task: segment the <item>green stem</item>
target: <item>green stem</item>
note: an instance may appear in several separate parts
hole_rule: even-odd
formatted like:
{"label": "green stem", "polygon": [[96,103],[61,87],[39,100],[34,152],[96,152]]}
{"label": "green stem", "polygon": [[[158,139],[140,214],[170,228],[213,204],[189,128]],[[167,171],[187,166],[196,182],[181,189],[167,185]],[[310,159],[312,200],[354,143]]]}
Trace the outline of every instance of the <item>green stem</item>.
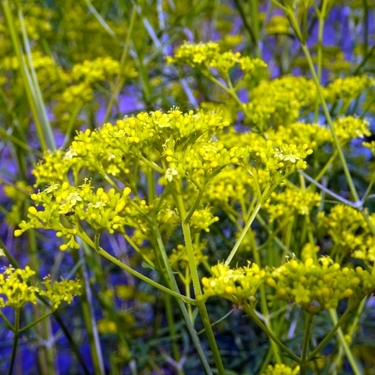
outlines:
{"label": "green stem", "polygon": [[[327,1],[323,0],[322,3],[321,7],[321,11],[318,12],[319,23],[318,36],[318,47],[317,54],[318,58],[317,69],[317,78],[320,86],[321,81],[322,71],[323,49],[323,36],[324,26],[326,15],[326,5]],[[319,113],[319,97],[317,94],[315,111],[314,118],[314,122],[317,122]]]}
{"label": "green stem", "polygon": [[[113,90],[108,103],[105,116],[104,123],[107,122],[111,114],[114,103],[117,99],[119,93],[124,83],[124,76],[123,78],[125,64],[126,62],[126,57],[127,57],[131,39],[132,32],[134,28],[134,25],[137,12],[136,11],[136,6],[133,7],[130,20],[130,24],[127,31],[126,39],[124,47],[122,53],[120,63],[120,68],[119,73],[116,79],[114,90]],[[84,0],[87,1],[89,0]]]}
{"label": "green stem", "polygon": [[301,375],[305,375],[306,374],[307,366],[308,366],[307,353],[309,345],[312,328],[312,323],[314,315],[310,313],[307,313],[305,329],[304,334],[302,350],[302,354],[300,366],[300,373]]}
{"label": "green stem", "polygon": [[[165,297],[165,303],[167,319],[168,324],[169,334],[171,337],[173,358],[178,364],[180,360],[180,354],[177,343],[177,339],[175,323],[174,319],[173,312],[171,297],[170,295],[166,294]],[[177,375],[183,375],[184,373],[183,369],[178,369]]]}
{"label": "green stem", "polygon": [[241,234],[229,255],[225,262],[225,265],[229,265],[229,264],[235,255],[238,249],[247,233],[250,228],[260,209],[265,199],[267,198],[271,188],[270,186],[265,189],[265,190],[262,195],[261,199],[255,207],[253,212],[252,213]]}
{"label": "green stem", "polygon": [[[351,350],[346,340],[345,339],[343,332],[341,328],[339,328],[337,332],[340,344],[344,351],[352,368],[353,373],[356,375],[363,375],[358,367],[358,366]],[[330,308],[329,312],[331,319],[334,324],[337,324],[338,319],[336,310]]]}
{"label": "green stem", "polygon": [[340,196],[324,186],[302,171],[297,171],[301,174],[309,181],[318,187],[329,195],[333,197],[342,203],[356,209],[360,208],[362,205],[360,201],[353,203]]}
{"label": "green stem", "polygon": [[332,337],[337,331],[346,321],[350,315],[350,314],[352,310],[349,305],[348,305],[347,309],[337,322],[330,332],[329,332],[319,344],[310,354],[305,361],[309,362],[310,361],[322,350]]}
{"label": "green stem", "polygon": [[[206,358],[204,351],[202,347],[198,336],[185,305],[183,303],[180,299],[176,299],[186,324],[188,330],[195,347],[197,351],[201,362],[205,370],[206,374],[212,374],[212,372]],[[167,275],[171,284],[173,288],[177,291],[179,290],[168,260],[167,257],[165,248],[159,231],[156,223],[154,223],[154,232],[164,265],[167,270]],[[195,304],[198,303],[194,299]]]}
{"label": "green stem", "polygon": [[36,325],[36,324],[40,322],[48,317],[53,314],[54,311],[50,311],[40,317],[36,320],[24,327],[17,332],[21,333],[24,332]]}
{"label": "green stem", "polygon": [[319,181],[325,174],[328,169],[333,162],[336,157],[337,157],[338,153],[336,149],[334,151],[327,162],[314,179],[315,181]]}
{"label": "green stem", "polygon": [[85,322],[93,365],[93,373],[96,375],[100,375],[105,374],[102,350],[100,342],[95,318],[93,308],[92,294],[89,277],[86,265],[86,256],[85,258],[82,248],[79,252],[73,251],[72,254],[73,258],[76,264],[81,260],[83,260],[83,265],[79,268],[77,273],[79,278],[81,281],[81,298],[80,298],[82,314]]}
{"label": "green stem", "polygon": [[236,7],[237,8],[243,23],[244,27],[247,31],[249,34],[253,44],[257,47],[257,38],[254,30],[252,26],[248,21],[245,13],[239,0],[234,0],[234,3]]}
{"label": "green stem", "polygon": [[0,311],[0,315],[3,319],[8,329],[9,329],[14,332],[15,328],[14,327],[3,312],[2,311],[1,309]]}
{"label": "green stem", "polygon": [[[160,290],[185,302],[186,303],[190,303],[195,304],[195,300],[186,297],[160,284],[138,272],[132,269],[132,268],[121,262],[117,259],[104,250],[104,249],[100,247],[97,251],[100,255],[107,259],[132,275]],[[86,243],[96,251],[96,247],[94,243],[87,235],[83,230],[79,228],[77,235]]]}
{"label": "green stem", "polygon": [[375,170],[372,174],[370,182],[361,200],[362,203],[364,204],[372,190],[373,184],[374,186],[375,178]]}
{"label": "green stem", "polygon": [[[42,95],[38,81],[34,66],[33,59],[32,61],[30,42],[29,42],[23,17],[20,2],[19,4],[17,0],[18,13],[18,17],[20,22],[23,39],[27,58],[29,63],[30,79],[31,86],[33,89],[35,99],[35,103],[37,106],[39,112],[44,135],[48,149],[52,150],[56,150],[56,145],[53,132],[49,121],[45,104]],[[25,71],[28,71],[25,65]]]}
{"label": "green stem", "polygon": [[70,116],[68,125],[67,130],[65,134],[64,140],[63,142],[62,149],[64,149],[66,148],[71,136],[71,135],[74,125],[76,118],[82,107],[81,103],[78,101],[72,112]]}
{"label": "green stem", "polygon": [[318,94],[320,98],[323,109],[325,115],[332,134],[337,151],[339,155],[346,178],[352,195],[355,202],[359,202],[359,198],[351,176],[347,165],[345,157],[339,142],[333,122],[331,117],[320,85],[319,80],[316,74],[309,50],[306,44],[302,44],[302,50],[303,50],[316,86]]}
{"label": "green stem", "polygon": [[20,308],[15,308],[15,317],[14,330],[14,334],[12,350],[10,365],[8,375],[12,375],[16,357],[17,347],[19,336],[20,313]]}
{"label": "green stem", "polygon": [[15,27],[15,24],[12,13],[10,9],[9,0],[3,0],[2,3],[10,34],[12,42],[17,58],[19,62],[22,79],[24,85],[27,98],[33,117],[41,146],[44,152],[48,149],[47,144],[44,137],[43,127],[39,117],[34,96],[33,94],[31,78],[27,70],[26,64],[24,60],[20,43]]}
{"label": "green stem", "polygon": [[248,305],[243,305],[243,309],[249,316],[269,338],[273,340],[280,348],[281,349],[296,362],[299,364],[301,363],[301,358],[300,358],[296,355],[284,344],[276,337],[258,317],[254,311],[253,308]]}
{"label": "green stem", "polygon": [[94,16],[111,37],[116,37],[116,35],[110,27],[105,21],[95,8],[90,1],[91,0],[84,0],[87,6]]}
{"label": "green stem", "polygon": [[[189,266],[194,288],[195,296],[197,300],[196,304],[203,323],[210,346],[212,351],[219,374],[226,374],[222,361],[221,356],[212,328],[209,317],[203,297],[196,263],[194,254],[189,222],[184,220],[181,223],[183,232],[188,259]],[[178,210],[181,218],[189,217],[186,213],[184,204],[180,192],[175,189],[175,193],[173,195]]]}

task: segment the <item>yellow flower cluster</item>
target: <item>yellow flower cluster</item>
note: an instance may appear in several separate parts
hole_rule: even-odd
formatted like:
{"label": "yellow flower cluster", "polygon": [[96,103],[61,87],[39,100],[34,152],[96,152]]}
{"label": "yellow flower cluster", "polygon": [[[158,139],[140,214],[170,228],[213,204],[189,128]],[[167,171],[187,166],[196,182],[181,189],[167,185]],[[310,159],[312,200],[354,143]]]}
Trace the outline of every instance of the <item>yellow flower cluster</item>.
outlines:
{"label": "yellow flower cluster", "polygon": [[[42,192],[30,195],[36,205],[42,205],[43,209],[38,211],[36,207],[31,206],[28,211],[28,222],[23,221],[19,224],[19,228],[15,232],[15,236],[19,236],[25,231],[32,228],[54,229],[58,237],[65,236],[69,241],[60,246],[61,251],[69,248],[79,248],[79,244],[75,241],[75,236],[78,233],[75,225],[77,221],[85,221],[97,232],[105,229],[112,233],[117,230],[122,231],[125,224],[138,227],[140,224],[135,216],[140,215],[137,210],[130,206],[129,199],[130,189],[126,187],[122,193],[116,193],[113,188],[106,193],[103,188],[99,188],[94,192],[90,183],[87,179],[80,187],[70,186],[68,182],[64,182],[62,185],[56,184],[50,186]],[[139,210],[146,209],[146,201],[138,201]]]}
{"label": "yellow flower cluster", "polygon": [[266,34],[271,35],[289,35],[291,34],[291,30],[289,24],[289,22],[287,18],[281,15],[274,15],[267,24],[265,28],[265,30]]}
{"label": "yellow flower cluster", "polygon": [[214,223],[218,221],[220,219],[216,216],[214,216],[209,208],[205,208],[205,209],[196,210],[193,214],[190,221],[190,225],[192,232],[199,232],[202,230],[209,232],[209,226]]}
{"label": "yellow flower cluster", "polygon": [[40,291],[40,295],[48,298],[51,302],[53,310],[57,309],[62,302],[66,302],[69,304],[71,303],[75,295],[80,295],[81,284],[79,280],[67,280],[63,279],[58,282],[52,282],[49,276],[44,278],[42,283],[44,287],[44,289]]}
{"label": "yellow flower cluster", "polygon": [[279,218],[284,218],[299,215],[309,215],[311,210],[315,207],[318,207],[321,199],[319,194],[308,190],[300,190],[296,188],[287,188],[282,192],[273,192],[271,195],[271,199],[267,201],[263,204],[262,208],[266,210],[269,216],[270,223]]}
{"label": "yellow flower cluster", "polygon": [[[51,33],[52,27],[50,21],[54,15],[54,12],[49,8],[38,6],[34,2],[30,2],[22,5],[22,10],[24,17],[24,25],[29,39],[36,41],[43,37],[45,38]],[[15,22],[17,30],[21,33],[21,25],[20,21],[16,18]]]}
{"label": "yellow flower cluster", "polygon": [[263,81],[250,92],[250,102],[244,105],[246,113],[246,120],[253,126],[258,129],[265,130],[270,126],[277,127],[281,125],[285,126],[291,123],[296,122],[299,117],[299,113],[301,108],[311,105],[316,101],[316,87],[314,81],[301,77],[296,77],[286,76],[269,81]]}
{"label": "yellow flower cluster", "polygon": [[64,280],[51,282],[50,278],[45,278],[41,284],[43,288],[31,285],[29,279],[36,273],[27,266],[23,269],[16,269],[9,265],[0,276],[0,309],[10,305],[14,308],[21,308],[24,304],[28,302],[36,304],[37,298],[37,293],[48,298],[51,302],[51,308],[54,310],[58,308],[60,304],[64,301],[71,303],[75,295],[80,295],[80,282],[77,280]]}
{"label": "yellow flower cluster", "polygon": [[375,86],[375,79],[364,75],[360,76],[350,76],[342,78],[338,78],[328,85],[324,90],[324,94],[326,101],[330,103],[334,103],[341,99],[345,102],[351,101],[355,99],[360,96],[365,89],[372,86]]}
{"label": "yellow flower cluster", "polygon": [[[31,53],[31,57],[40,88],[44,95],[44,97],[50,99],[66,85],[69,80],[69,75],[59,66],[56,63],[52,57],[43,55],[41,52],[37,51]],[[2,60],[2,69],[5,71],[10,71],[17,72],[20,67],[18,58],[15,56],[5,56]],[[24,54],[24,59],[28,67],[30,65],[28,57]],[[21,85],[21,76],[19,76],[16,83],[13,85]]]}
{"label": "yellow flower cluster", "polygon": [[309,258],[316,258],[316,253],[318,253],[320,249],[320,247],[312,244],[310,242],[303,246],[303,247],[301,251],[301,257],[302,261],[306,261]]}
{"label": "yellow flower cluster", "polygon": [[[212,181],[205,191],[205,198],[212,204],[216,206],[220,206],[224,203],[235,202],[243,199],[248,200],[249,196],[253,191],[254,187],[254,182],[253,178],[245,169],[240,167],[236,168],[232,166],[228,166],[221,171]],[[257,171],[262,173],[262,170]]]}
{"label": "yellow flower cluster", "polygon": [[319,259],[319,263],[317,265],[312,258],[306,259],[304,263],[294,259],[277,268],[271,269],[267,272],[266,284],[271,287],[274,291],[268,294],[269,301],[282,300],[289,302],[292,301],[300,305],[306,310],[315,314],[326,309],[337,308],[339,302],[343,299],[349,298],[356,304],[367,295],[372,294],[375,289],[375,270],[369,272],[359,267],[355,269],[350,269],[332,261],[329,257],[324,257]]}
{"label": "yellow flower cluster", "polygon": [[201,279],[204,287],[204,296],[207,298],[214,295],[223,297],[239,305],[245,305],[255,301],[258,288],[263,282],[272,289],[266,294],[270,303],[277,300],[289,302],[294,302],[311,313],[316,314],[326,309],[337,308],[339,302],[343,299],[349,299],[356,304],[366,296],[373,293],[375,289],[375,269],[370,272],[358,267],[351,269],[347,267],[341,267],[338,263],[334,263],[329,257],[322,257],[316,264],[312,258],[308,258],[303,262],[294,259],[277,268],[266,268],[262,270],[255,264],[233,269],[221,263],[212,267],[212,277]]}
{"label": "yellow flower cluster", "polygon": [[[327,216],[324,212],[318,213],[318,220],[319,226],[323,231],[328,233],[332,240],[333,246],[329,250],[332,257],[338,257],[340,260],[347,255],[349,255],[354,258],[361,259],[370,262],[375,262],[375,238],[371,232],[361,213],[355,209],[345,205],[338,204],[333,207]],[[375,214],[370,217],[371,222],[375,225]]]}
{"label": "yellow flower cluster", "polygon": [[76,169],[76,167],[80,168],[82,164],[79,159],[64,159],[65,152],[61,150],[54,151],[49,151],[45,152],[43,159],[37,163],[36,167],[33,169],[32,173],[36,178],[36,182],[34,186],[40,186],[43,184],[51,185],[51,181],[58,183],[61,183],[67,180],[68,171],[71,169]]}
{"label": "yellow flower cluster", "polygon": [[[92,88],[87,83],[83,82],[67,87],[62,94],[61,99],[63,104],[68,105],[72,104],[77,105],[78,102],[82,105],[88,103],[92,101],[94,96],[94,92]],[[60,108],[58,107],[55,109],[60,110]]]}
{"label": "yellow flower cluster", "polygon": [[342,117],[338,119],[334,122],[334,127],[337,135],[339,139],[342,144],[346,144],[353,139],[358,138],[362,138],[365,136],[369,136],[372,134],[369,130],[369,120],[363,120],[357,117],[349,116],[345,116],[347,117]]}
{"label": "yellow flower cluster", "polygon": [[228,132],[219,135],[218,138],[224,145],[227,148],[231,148],[236,146],[241,147],[251,146],[253,143],[257,143],[263,145],[261,146],[266,146],[266,139],[258,133],[250,131],[251,132],[242,132],[240,133],[235,131],[234,129],[230,128]]}
{"label": "yellow flower cluster", "polygon": [[266,132],[267,138],[273,141],[281,140],[285,143],[307,144],[310,149],[316,150],[325,143],[332,142],[333,140],[331,133],[329,129],[323,126],[317,124],[297,123],[293,123],[286,126],[280,126],[276,129],[270,129]]}
{"label": "yellow flower cluster", "polygon": [[71,74],[73,79],[78,82],[81,81],[91,84],[101,82],[107,79],[110,79],[118,75],[120,71],[120,63],[110,57],[100,57],[92,61],[86,60],[83,63],[74,65]]}
{"label": "yellow flower cluster", "polygon": [[[188,266],[188,258],[187,253],[186,246],[179,244],[176,248],[172,249],[172,253],[169,256],[169,262],[173,270],[186,269]],[[202,253],[206,249],[206,244],[204,241],[198,244],[193,244],[193,251],[196,265],[198,266],[200,263],[209,258]]]}
{"label": "yellow flower cluster", "polygon": [[5,217],[5,221],[9,224],[13,226],[18,224],[21,220],[22,211],[22,207],[29,194],[31,194],[33,191],[32,187],[28,186],[24,181],[17,181],[15,186],[4,186],[3,190],[5,195],[14,201],[12,203],[11,210],[7,213]]}
{"label": "yellow flower cluster", "polygon": [[375,141],[370,141],[372,142],[363,142],[362,145],[370,150],[375,157]]}
{"label": "yellow flower cluster", "polygon": [[273,176],[277,173],[281,173],[284,177],[294,172],[299,169],[306,169],[307,165],[305,158],[313,153],[313,150],[309,149],[307,143],[300,146],[293,144],[284,144],[281,140],[277,140],[274,142],[268,140],[265,146],[256,142],[251,146],[249,148],[251,158],[262,163],[264,166],[266,171],[269,172],[270,176]]}
{"label": "yellow flower cluster", "polygon": [[298,366],[293,369],[290,367],[283,364],[277,364],[273,366],[271,365],[270,365],[267,367],[266,372],[262,373],[262,375],[297,375],[299,372],[299,366]]}
{"label": "yellow flower cluster", "polygon": [[204,176],[208,177],[214,175],[223,167],[231,163],[236,164],[247,158],[248,154],[247,150],[244,148],[234,147],[228,150],[224,146],[221,142],[215,141],[208,141],[204,142],[197,142],[191,147],[189,151],[185,150],[174,152],[170,149],[166,150],[164,153],[169,169],[176,172],[177,179],[182,176],[195,177]]}
{"label": "yellow flower cluster", "polygon": [[267,68],[267,66],[265,62],[259,59],[251,59],[247,56],[243,57],[240,53],[236,53],[231,51],[221,52],[219,44],[214,42],[196,44],[192,44],[187,42],[177,48],[173,57],[169,56],[167,59],[167,64],[185,65],[185,64],[195,68],[198,68],[207,73],[213,68],[223,77],[227,77],[230,70],[231,69],[236,66],[242,71],[244,75],[252,75]]}
{"label": "yellow flower cluster", "polygon": [[36,286],[28,285],[28,280],[36,273],[27,266],[23,269],[15,269],[11,266],[8,266],[0,275],[0,308],[3,308],[7,306],[11,306],[18,309],[28,302],[36,304],[38,288]]}
{"label": "yellow flower cluster", "polygon": [[204,288],[204,296],[208,298],[211,296],[221,296],[239,305],[250,303],[256,301],[256,293],[266,274],[265,270],[260,270],[259,266],[254,263],[236,269],[232,269],[220,262],[219,264],[211,268],[213,277],[207,278],[202,278],[202,284]]}

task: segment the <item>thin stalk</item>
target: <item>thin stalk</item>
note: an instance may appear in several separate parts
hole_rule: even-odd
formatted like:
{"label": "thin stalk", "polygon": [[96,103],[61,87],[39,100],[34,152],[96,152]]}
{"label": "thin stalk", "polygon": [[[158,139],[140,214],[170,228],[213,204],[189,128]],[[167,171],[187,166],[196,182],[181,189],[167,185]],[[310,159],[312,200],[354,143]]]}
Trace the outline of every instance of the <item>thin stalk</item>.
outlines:
{"label": "thin stalk", "polygon": [[50,310],[45,314],[40,317],[36,320],[24,327],[18,331],[19,333],[20,334],[26,331],[34,326],[38,323],[45,319],[51,315],[52,315],[54,311]]}
{"label": "thin stalk", "polygon": [[290,256],[293,256],[293,252],[277,237],[276,233],[272,231],[264,220],[259,213],[258,213],[256,218],[262,226],[267,232],[270,237],[270,239],[273,239],[276,243],[276,244],[280,246],[280,248]]}
{"label": "thin stalk", "polygon": [[14,327],[11,322],[10,322],[6,316],[2,311],[1,309],[0,311],[0,317],[4,320],[5,324],[9,330],[12,330],[10,331],[14,332]]}
{"label": "thin stalk", "polygon": [[304,333],[301,361],[300,366],[300,373],[301,375],[305,375],[306,374],[307,366],[308,366],[307,353],[309,345],[311,333],[312,331],[312,323],[314,315],[310,313],[307,313],[306,322]]}
{"label": "thin stalk", "polygon": [[[273,333],[273,329],[269,318],[269,310],[267,304],[267,299],[264,285],[262,283],[259,288],[260,294],[260,299],[261,309],[264,319],[264,323],[268,330]],[[271,341],[271,345],[275,358],[276,363],[280,364],[282,363],[280,355],[277,349],[277,345],[272,339]],[[256,244],[254,239],[253,250],[253,254],[255,263],[260,267],[261,267],[261,260],[259,254]]]}
{"label": "thin stalk", "polygon": [[[164,302],[165,302],[166,311],[168,326],[169,333],[171,337],[173,358],[176,363],[179,363],[180,359],[180,354],[176,339],[177,339],[175,323],[173,312],[172,304],[170,295],[166,294]],[[178,368],[177,375],[183,375],[184,373],[183,369]]]}
{"label": "thin stalk", "polygon": [[[202,347],[198,336],[185,305],[181,300],[177,299],[178,304],[182,314],[185,321],[186,326],[194,345],[198,353],[198,355],[206,373],[207,374],[211,375],[212,371],[207,361],[206,356]],[[175,279],[169,263],[167,257],[165,248],[159,231],[155,222],[154,224],[154,232],[156,239],[164,265],[166,268],[168,277],[170,282],[175,290],[179,292],[178,286]],[[198,303],[194,299],[195,304]]]}
{"label": "thin stalk", "polygon": [[359,201],[358,201],[354,203],[345,199],[324,186],[302,171],[297,171],[301,174],[309,181],[318,187],[323,191],[336,199],[340,202],[353,208],[359,209],[363,204]]}
{"label": "thin stalk", "polygon": [[265,198],[267,197],[271,187],[267,187],[263,193],[262,197],[255,207],[253,212],[252,213],[241,234],[229,255],[225,262],[225,265],[229,265],[229,264],[235,255],[238,249],[251,226],[259,211],[263,203]]}
{"label": "thin stalk", "polygon": [[26,151],[30,153],[36,153],[34,154],[41,158],[43,157],[43,154],[37,150],[33,149],[30,147],[25,143],[16,137],[11,134],[9,134],[6,130],[1,127],[0,128],[0,135],[5,138],[9,139],[12,143],[16,144]]}
{"label": "thin stalk", "polygon": [[[116,79],[114,89],[111,94],[110,99],[107,106],[105,116],[104,123],[107,122],[111,114],[114,103],[117,99],[119,93],[124,83],[124,77],[123,77],[126,60],[128,53],[131,40],[131,37],[134,27],[135,20],[137,12],[136,10],[136,6],[133,6],[130,21],[129,28],[128,28],[125,42],[120,61],[120,68],[119,73]],[[87,1],[89,0],[84,0]]]}
{"label": "thin stalk", "polygon": [[210,320],[205,303],[205,300],[197,301],[197,307],[204,326],[206,330],[206,335],[208,339],[217,368],[218,374],[221,375],[226,375],[226,371],[224,367],[219,349],[217,345],[216,339],[212,329],[212,326]]}
{"label": "thin stalk", "polygon": [[[102,351],[99,338],[93,309],[92,292],[90,286],[89,276],[84,262],[83,265],[79,268],[77,273],[81,281],[82,285],[82,292],[80,300],[83,317],[85,322],[93,365],[94,368],[93,371],[95,375],[102,375],[105,373],[104,369],[104,365]],[[71,253],[76,263],[85,258],[81,249],[78,254],[76,251]]]}
{"label": "thin stalk", "polygon": [[[197,300],[196,304],[205,329],[206,329],[206,333],[215,361],[217,368],[219,374],[226,374],[222,361],[221,356],[212,328],[203,296],[198,273],[198,269],[196,263],[194,254],[189,222],[184,220],[181,223],[183,232],[188,259],[189,266],[194,288],[195,296]],[[187,217],[181,194],[176,191],[173,195],[178,210],[181,218]]]}
{"label": "thin stalk", "polygon": [[349,317],[352,310],[349,305],[348,305],[347,309],[337,322],[330,332],[328,333],[315,349],[310,353],[306,359],[307,362],[313,360],[316,355],[320,353],[320,352],[327,344],[332,337],[337,331],[346,321]]}
{"label": "thin stalk", "polygon": [[335,128],[326,103],[318,78],[316,74],[309,50],[306,44],[302,44],[302,50],[303,50],[316,86],[322,104],[323,110],[325,115],[332,134],[337,151],[339,155],[346,178],[352,195],[355,202],[359,202],[359,198],[351,176],[347,165],[346,160],[338,139]]}
{"label": "thin stalk", "polygon": [[256,34],[252,26],[248,21],[245,13],[239,0],[234,0],[234,3],[236,7],[237,8],[243,23],[244,27],[250,36],[250,38],[255,47],[256,45],[257,47],[257,39]]}
{"label": "thin stalk", "polygon": [[66,131],[62,147],[62,149],[65,149],[71,137],[71,135],[77,115],[78,115],[82,107],[82,105],[78,102],[72,112],[68,123],[67,131]]}
{"label": "thin stalk", "polygon": [[243,305],[243,309],[249,316],[269,338],[273,340],[282,350],[296,362],[299,364],[301,363],[301,358],[300,358],[296,355],[284,344],[274,335],[258,317],[254,311],[253,308],[248,305]]}
{"label": "thin stalk", "polygon": [[318,174],[314,179],[315,181],[319,181],[325,174],[328,169],[333,162],[336,157],[337,157],[338,153],[336,149],[334,151],[327,162],[323,167]]}
{"label": "thin stalk", "polygon": [[364,204],[372,190],[372,188],[375,182],[375,172],[374,172],[371,177],[370,183],[369,184],[361,200],[362,203]]}
{"label": "thin stalk", "polygon": [[259,9],[259,0],[253,0],[249,2],[250,10],[250,15],[253,27],[254,34],[255,40],[255,56],[259,58],[261,57],[261,55],[259,45],[259,26],[260,24],[259,19],[259,15],[260,13],[258,7]]}
{"label": "thin stalk", "polygon": [[10,9],[9,0],[3,0],[2,3],[5,17],[7,21],[8,27],[10,34],[15,53],[19,62],[22,79],[25,89],[26,94],[35,124],[39,140],[43,151],[47,151],[48,146],[44,137],[44,129],[39,117],[36,105],[35,97],[33,93],[33,89],[31,79],[26,66],[23,56],[20,42],[15,28],[15,24],[12,13]]}
{"label": "thin stalk", "polygon": [[[211,323],[211,327],[212,327],[218,324],[223,321],[229,316],[233,313],[234,310],[232,309],[222,317],[215,321],[216,322]],[[200,335],[206,332],[205,328],[204,328],[198,332],[198,335]]]}
{"label": "thin stalk", "polygon": [[195,300],[186,297],[160,284],[138,272],[133,269],[112,256],[101,247],[97,250],[95,245],[93,241],[87,235],[83,230],[79,228],[77,235],[87,244],[96,251],[102,256],[118,266],[132,275],[147,283],[156,288],[179,299],[180,299],[186,303],[190,303],[195,304]]}
{"label": "thin stalk", "polygon": [[[322,2],[321,8],[322,7],[321,11],[318,11],[319,26],[318,31],[318,47],[317,54],[318,58],[317,69],[317,78],[320,86],[322,74],[323,47],[323,37],[324,25],[326,17],[326,8],[327,2],[328,1],[324,0]],[[319,97],[317,94],[316,102],[314,118],[314,122],[317,122],[319,113]]]}
{"label": "thin stalk", "polygon": [[[48,118],[47,112],[42,95],[40,88],[35,70],[34,65],[31,54],[31,49],[27,34],[25,25],[20,4],[18,4],[18,17],[20,22],[24,43],[26,54],[29,64],[31,82],[33,89],[35,97],[35,102],[39,111],[44,134],[46,138],[46,144],[50,150],[56,150],[56,145],[53,132]],[[25,65],[25,69],[27,72],[27,68]]]}
{"label": "thin stalk", "polygon": [[116,34],[113,31],[105,21],[92,4],[90,0],[84,0],[87,6],[91,12],[101,25],[107,32],[110,36],[116,38]]}
{"label": "thin stalk", "polygon": [[14,330],[14,334],[12,350],[10,365],[8,375],[12,375],[16,357],[17,347],[19,337],[19,333],[20,315],[20,308],[15,308],[15,317]]}
{"label": "thin stalk", "polygon": [[[339,328],[337,332],[339,341],[341,346],[345,353],[351,366],[352,370],[355,375],[363,375],[358,366],[351,350],[346,340],[345,339],[343,332],[341,328]],[[337,324],[338,319],[336,310],[330,308],[329,313],[333,324]]]}
{"label": "thin stalk", "polygon": [[[38,354],[39,363],[41,367],[41,375],[47,375],[52,372],[58,374],[58,370],[55,366],[54,355],[55,351],[54,342],[51,320],[47,318],[40,322],[36,327],[36,330],[38,334],[42,339]],[[28,240],[28,249],[30,266],[38,275],[40,272],[40,265],[38,255],[38,249],[34,229],[27,232]],[[44,315],[48,306],[36,305],[33,309],[34,319],[37,320]]]}

